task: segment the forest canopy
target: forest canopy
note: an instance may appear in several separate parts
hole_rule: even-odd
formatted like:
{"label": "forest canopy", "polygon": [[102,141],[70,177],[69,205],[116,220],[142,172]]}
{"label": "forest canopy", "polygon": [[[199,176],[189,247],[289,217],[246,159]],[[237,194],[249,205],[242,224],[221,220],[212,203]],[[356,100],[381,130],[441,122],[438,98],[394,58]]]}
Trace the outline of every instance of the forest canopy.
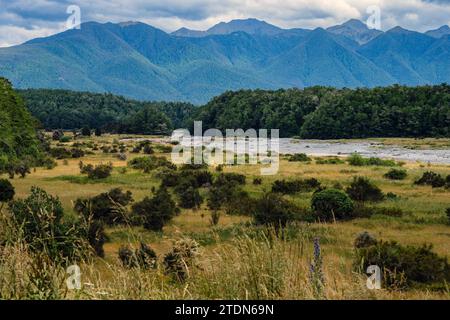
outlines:
{"label": "forest canopy", "polygon": [[224,129],[280,129],[280,137],[299,137],[313,139],[362,138],[379,137],[450,137],[450,85],[443,84],[435,86],[407,87],[397,85],[388,87],[351,89],[338,89],[326,87],[313,87],[302,89],[283,89],[274,91],[262,90],[242,90],[234,92],[230,91],[212,99],[207,105],[197,107],[189,103],[153,102],[142,102],[108,94],[99,94],[61,90],[24,90],[20,92],[32,114],[48,129],[75,129],[87,126],[94,128],[98,127],[111,132],[145,134],[168,134],[172,129],[185,128],[191,129],[194,120],[203,121],[204,130],[211,128]]}

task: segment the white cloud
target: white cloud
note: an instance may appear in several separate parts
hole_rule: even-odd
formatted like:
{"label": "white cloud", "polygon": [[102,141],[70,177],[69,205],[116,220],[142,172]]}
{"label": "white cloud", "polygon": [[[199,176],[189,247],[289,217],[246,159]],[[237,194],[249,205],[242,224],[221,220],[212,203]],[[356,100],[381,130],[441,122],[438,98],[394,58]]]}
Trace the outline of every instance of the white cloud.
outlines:
{"label": "white cloud", "polygon": [[0,46],[17,44],[37,36],[44,36],[59,31],[67,18],[66,9],[69,4],[79,5],[82,11],[82,21],[117,22],[132,20],[148,23],[167,31],[172,31],[182,27],[204,30],[221,21],[227,21],[238,18],[258,18],[286,28],[297,27],[305,28],[326,27],[344,22],[350,18],[367,19],[366,9],[370,6],[377,5],[381,8],[383,30],[399,25],[409,29],[423,31],[450,23],[450,1],[444,0],[126,0],[0,0]]}

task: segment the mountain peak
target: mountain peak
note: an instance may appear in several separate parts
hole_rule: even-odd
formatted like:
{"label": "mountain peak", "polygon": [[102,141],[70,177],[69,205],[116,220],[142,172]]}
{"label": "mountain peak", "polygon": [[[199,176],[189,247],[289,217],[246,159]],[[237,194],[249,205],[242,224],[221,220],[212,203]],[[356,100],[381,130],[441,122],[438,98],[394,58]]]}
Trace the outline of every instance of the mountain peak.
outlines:
{"label": "mountain peak", "polygon": [[396,27],[395,27],[387,31],[387,33],[392,34],[410,34],[414,32],[403,28],[399,26],[398,26]]}
{"label": "mountain peak", "polygon": [[207,30],[207,34],[228,34],[239,31],[248,33],[249,34],[258,34],[273,35],[279,33],[283,31],[283,29],[279,28],[264,21],[253,18],[247,19],[238,19],[232,20],[228,22],[221,22],[218,24]]}
{"label": "mountain peak", "polygon": [[360,44],[364,44],[372,40],[376,37],[382,33],[382,31],[374,29],[369,29],[367,25],[361,21],[356,19],[352,19],[342,24],[331,27],[326,30],[334,34],[342,35],[355,41]]}
{"label": "mountain peak", "polygon": [[440,38],[447,35],[450,35],[450,28],[448,25],[444,25],[439,28],[434,30],[430,30],[425,33],[426,34],[432,37],[436,38]]}

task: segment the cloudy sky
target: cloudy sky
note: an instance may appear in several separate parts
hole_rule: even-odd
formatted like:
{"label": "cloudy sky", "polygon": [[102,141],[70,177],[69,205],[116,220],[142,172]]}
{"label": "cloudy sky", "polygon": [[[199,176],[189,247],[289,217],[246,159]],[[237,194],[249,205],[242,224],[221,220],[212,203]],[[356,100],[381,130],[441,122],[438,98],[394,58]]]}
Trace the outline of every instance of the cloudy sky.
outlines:
{"label": "cloudy sky", "polygon": [[386,30],[398,25],[408,29],[422,31],[436,28],[446,24],[450,26],[450,0],[126,0],[0,0],[0,47],[18,44],[35,37],[46,36],[65,30],[68,17],[67,8],[71,5],[78,5],[81,10],[81,21],[116,22],[131,21],[141,21],[168,31],[173,31],[181,27],[205,30],[218,22],[251,17],[261,19],[285,28],[294,27],[310,28],[331,26],[342,23],[352,18],[367,20],[367,7],[378,6],[381,10],[381,29]]}

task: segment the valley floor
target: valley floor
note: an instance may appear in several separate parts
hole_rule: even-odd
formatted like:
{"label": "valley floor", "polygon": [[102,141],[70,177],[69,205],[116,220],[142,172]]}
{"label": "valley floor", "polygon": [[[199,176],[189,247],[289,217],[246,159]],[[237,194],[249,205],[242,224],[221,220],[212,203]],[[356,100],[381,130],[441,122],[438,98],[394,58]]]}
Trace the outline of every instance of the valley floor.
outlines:
{"label": "valley floor", "polygon": [[[349,184],[354,176],[368,177],[386,193],[391,192],[397,195],[397,199],[383,201],[375,206],[400,209],[404,212],[403,216],[376,215],[369,218],[333,223],[296,223],[288,227],[290,238],[272,240],[257,235],[259,229],[252,225],[248,216],[234,216],[222,215],[217,226],[211,227],[210,214],[204,203],[200,211],[184,210],[160,233],[147,231],[140,227],[121,226],[107,229],[109,240],[105,245],[106,259],[96,259],[93,263],[81,266],[83,286],[82,290],[65,292],[64,298],[85,299],[345,299],[450,299],[450,291],[434,291],[426,289],[414,289],[405,291],[379,290],[369,290],[366,286],[366,276],[353,272],[353,243],[356,236],[363,231],[368,231],[379,239],[394,240],[406,245],[432,244],[436,253],[450,258],[450,231],[445,210],[450,207],[450,190],[414,185],[414,181],[426,171],[433,171],[446,176],[450,174],[450,165],[408,162],[402,167],[408,170],[408,177],[401,181],[386,180],[383,176],[390,168],[379,166],[354,167],[347,164],[317,164],[314,156],[311,162],[289,162],[285,158],[281,161],[279,173],[275,176],[259,177],[259,166],[230,166],[224,168],[224,172],[234,172],[244,174],[247,178],[245,190],[255,197],[261,196],[265,191],[269,191],[273,182],[278,179],[317,178],[323,185],[330,186],[338,183],[345,187]],[[151,194],[151,188],[159,186],[160,181],[152,173],[146,174],[128,168],[126,172],[119,169],[127,166],[127,161],[118,160],[116,155],[97,151],[81,159],[59,160],[56,168],[49,170],[39,168],[24,179],[17,178],[12,181],[18,198],[27,197],[32,186],[38,186],[60,199],[68,216],[76,216],[72,206],[77,198],[91,197],[118,187],[133,193],[133,198],[138,201]],[[172,281],[160,270],[124,269],[118,258],[118,249],[123,245],[137,246],[142,241],[146,243],[161,257],[169,251],[174,241],[185,237],[195,240],[200,244],[199,265],[191,268],[189,277],[183,285]],[[317,236],[320,240],[324,269],[325,284],[323,293],[318,297],[309,279],[310,262],[313,257],[313,241]],[[88,181],[80,174],[79,165],[80,160],[86,164],[113,163],[114,169],[112,176],[99,182]],[[384,139],[378,141],[386,145],[398,144],[417,149],[440,148],[450,152],[449,139],[434,140]],[[124,137],[106,135],[101,137],[84,138],[77,142],[94,142],[99,145],[108,145]],[[286,197],[301,207],[309,207],[312,193],[301,193]],[[262,178],[262,185],[252,185],[253,178]],[[127,152],[128,161],[139,155]],[[130,149],[135,142],[127,141]]]}

